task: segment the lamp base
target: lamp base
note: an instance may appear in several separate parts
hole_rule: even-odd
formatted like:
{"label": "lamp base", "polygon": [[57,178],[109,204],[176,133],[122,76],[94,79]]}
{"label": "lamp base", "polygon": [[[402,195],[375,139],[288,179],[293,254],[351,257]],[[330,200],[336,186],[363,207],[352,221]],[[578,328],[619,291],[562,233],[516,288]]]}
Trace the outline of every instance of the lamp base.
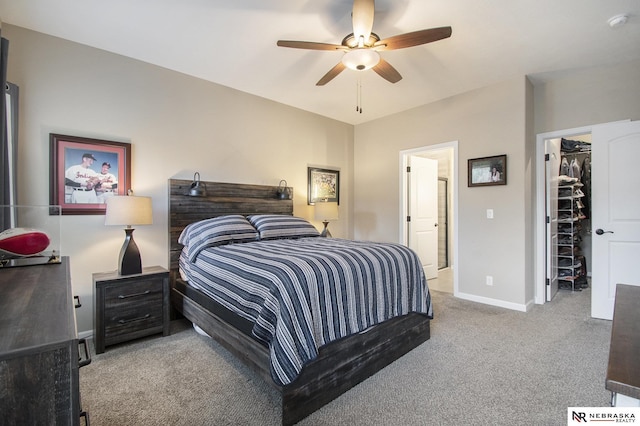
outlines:
{"label": "lamp base", "polygon": [[126,275],[139,274],[142,272],[141,259],[139,250],[133,238],[132,234],[134,230],[133,228],[126,228],[124,230],[126,234],[124,243],[120,252],[118,264],[118,273],[121,275]]}
{"label": "lamp base", "polygon": [[328,228],[329,221],[323,221],[324,227],[324,228],[321,234],[321,237],[332,237],[332,236]]}

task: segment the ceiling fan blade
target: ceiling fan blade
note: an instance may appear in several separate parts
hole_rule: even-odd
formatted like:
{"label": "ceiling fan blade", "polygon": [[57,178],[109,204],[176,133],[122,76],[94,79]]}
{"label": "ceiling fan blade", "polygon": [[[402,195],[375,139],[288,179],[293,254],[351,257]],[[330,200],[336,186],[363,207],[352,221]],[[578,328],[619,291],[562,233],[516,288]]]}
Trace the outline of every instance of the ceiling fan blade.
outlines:
{"label": "ceiling fan blade", "polygon": [[327,50],[331,51],[340,50],[347,50],[348,48],[342,45],[331,44],[327,43],[323,43],[300,41],[278,40],[277,45],[281,47],[285,47],[302,49],[315,50]]}
{"label": "ceiling fan blade", "polygon": [[397,70],[386,61],[381,58],[378,64],[372,68],[376,73],[388,81],[392,83],[396,83],[402,79],[402,77]]}
{"label": "ceiling fan blade", "polygon": [[326,84],[336,77],[339,74],[346,68],[344,64],[340,62],[335,66],[320,79],[316,84],[318,86],[322,86]]}
{"label": "ceiling fan blade", "polygon": [[395,50],[424,44],[450,37],[452,33],[451,27],[438,27],[440,28],[435,28],[417,31],[398,35],[376,42],[373,46],[376,50]]}
{"label": "ceiling fan blade", "polygon": [[374,18],[374,8],[375,10],[374,0],[354,0],[352,15],[353,34],[356,41],[358,41],[362,38],[364,42],[368,41],[372,30]]}

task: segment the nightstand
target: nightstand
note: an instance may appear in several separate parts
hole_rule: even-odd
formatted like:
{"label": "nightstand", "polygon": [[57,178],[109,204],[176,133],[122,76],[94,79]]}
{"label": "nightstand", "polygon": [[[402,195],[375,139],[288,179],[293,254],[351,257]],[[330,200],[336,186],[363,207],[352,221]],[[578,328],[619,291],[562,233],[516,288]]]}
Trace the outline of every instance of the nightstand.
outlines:
{"label": "nightstand", "polygon": [[119,275],[117,271],[93,274],[93,279],[95,291],[94,316],[94,341],[96,353],[103,353],[107,346],[154,334],[161,333],[165,336],[169,335],[169,272],[164,268],[157,266],[143,268],[143,273],[123,276]]}

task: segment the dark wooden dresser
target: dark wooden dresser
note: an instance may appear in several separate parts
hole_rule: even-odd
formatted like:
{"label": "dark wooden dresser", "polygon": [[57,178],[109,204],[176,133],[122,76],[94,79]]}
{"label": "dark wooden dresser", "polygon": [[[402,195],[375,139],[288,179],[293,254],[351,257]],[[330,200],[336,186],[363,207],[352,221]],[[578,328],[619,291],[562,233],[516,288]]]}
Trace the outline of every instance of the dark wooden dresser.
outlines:
{"label": "dark wooden dresser", "polygon": [[612,392],[612,406],[640,406],[640,286],[617,284],[611,335],[609,358],[605,383],[605,388]]}
{"label": "dark wooden dresser", "polygon": [[0,269],[0,424],[17,425],[78,425],[80,421],[79,374],[79,354],[74,303],[71,286],[68,257],[63,257],[61,264],[31,266]]}

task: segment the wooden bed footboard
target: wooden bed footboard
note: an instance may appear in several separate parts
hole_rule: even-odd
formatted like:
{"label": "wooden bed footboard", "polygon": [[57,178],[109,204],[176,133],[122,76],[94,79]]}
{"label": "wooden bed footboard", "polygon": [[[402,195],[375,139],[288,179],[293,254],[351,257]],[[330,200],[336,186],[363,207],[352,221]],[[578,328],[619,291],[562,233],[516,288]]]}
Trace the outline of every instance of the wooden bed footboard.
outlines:
{"label": "wooden bed footboard", "polygon": [[265,380],[282,393],[282,425],[292,425],[298,422],[424,342],[430,338],[430,321],[424,314],[413,313],[388,320],[359,333],[332,342],[320,348],[318,357],[303,367],[302,372],[295,381],[283,387],[276,385],[271,377],[268,349],[255,340],[240,332],[174,287],[171,291],[171,299],[173,307],[191,321],[198,325],[221,345],[261,376]]}
{"label": "wooden bed footboard", "polygon": [[430,338],[430,323],[426,315],[411,313],[404,316],[391,319],[361,332],[330,343],[320,348],[318,358],[305,365],[300,375],[295,381],[283,388],[282,395],[282,425],[291,425],[301,420],[418,346]]}

